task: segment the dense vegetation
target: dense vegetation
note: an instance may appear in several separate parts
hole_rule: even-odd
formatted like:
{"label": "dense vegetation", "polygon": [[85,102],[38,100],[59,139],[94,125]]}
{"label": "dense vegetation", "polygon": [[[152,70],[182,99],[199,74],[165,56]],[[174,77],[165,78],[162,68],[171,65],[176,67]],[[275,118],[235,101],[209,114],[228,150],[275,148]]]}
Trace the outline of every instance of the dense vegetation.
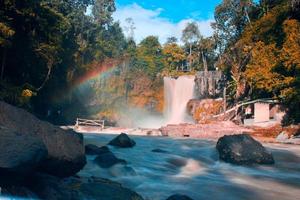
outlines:
{"label": "dense vegetation", "polygon": [[[233,103],[241,100],[257,98],[277,98],[290,108],[285,123],[298,123],[300,119],[300,4],[298,0],[261,0],[257,2],[250,0],[224,0],[215,10],[214,36],[207,38],[202,37],[195,22],[188,23],[183,32],[180,46],[177,38],[170,38],[162,45],[157,37],[151,35],[136,45],[132,37],[134,30],[134,19],[128,19],[128,30],[131,36],[125,37],[119,24],[113,20],[112,14],[116,9],[114,0],[26,0],[22,1],[4,0],[0,2],[0,99],[27,109],[41,117],[57,123],[72,122],[76,116],[98,115],[115,118],[116,112],[130,105],[161,113],[163,104],[162,76],[180,74],[179,69],[190,68],[192,73],[197,70],[213,70],[217,68],[225,72],[228,82],[228,93]],[[103,74],[83,85],[76,87],[92,74],[99,74]]]}

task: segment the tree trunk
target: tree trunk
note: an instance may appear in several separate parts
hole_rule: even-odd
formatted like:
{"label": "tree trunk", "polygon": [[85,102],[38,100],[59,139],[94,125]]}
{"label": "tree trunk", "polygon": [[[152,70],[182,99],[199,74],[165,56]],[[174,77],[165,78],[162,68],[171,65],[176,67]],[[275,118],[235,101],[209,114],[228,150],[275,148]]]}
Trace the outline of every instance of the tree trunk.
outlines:
{"label": "tree trunk", "polygon": [[250,27],[252,27],[251,22],[251,18],[250,20],[249,14],[247,10],[248,9],[244,9],[245,15],[249,24],[250,24]]}
{"label": "tree trunk", "polygon": [[43,82],[39,88],[36,90],[39,91],[44,87],[48,80],[49,80],[52,68],[53,64],[54,63],[49,63],[47,64],[48,68],[48,71],[46,76]]}
{"label": "tree trunk", "polygon": [[189,63],[191,69],[192,61],[192,45],[190,42],[190,46],[189,59]]}
{"label": "tree trunk", "polygon": [[7,52],[6,48],[4,48],[2,56],[1,72],[0,80],[3,80],[4,76],[4,71],[5,69],[6,59]]}
{"label": "tree trunk", "polygon": [[202,59],[204,70],[206,73],[208,70],[207,61],[203,51],[201,51]]}

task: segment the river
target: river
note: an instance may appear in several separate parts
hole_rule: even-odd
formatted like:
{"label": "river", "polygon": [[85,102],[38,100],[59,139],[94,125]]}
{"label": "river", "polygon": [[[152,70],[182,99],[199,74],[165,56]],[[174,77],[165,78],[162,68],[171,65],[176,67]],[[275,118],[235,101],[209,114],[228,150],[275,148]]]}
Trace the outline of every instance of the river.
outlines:
{"label": "river", "polygon": [[[130,136],[136,141],[137,145],[133,148],[125,149],[110,147],[111,151],[118,157],[127,161],[128,165],[116,165],[108,169],[102,169],[92,162],[95,156],[88,156],[88,163],[79,175],[85,177],[94,176],[106,178],[122,183],[122,185],[136,191],[140,194],[147,200],[164,200],[169,196],[176,193],[185,194],[196,200],[207,199],[226,199],[235,200],[260,199],[264,200],[275,199],[286,200],[299,198],[300,194],[300,145],[264,144],[273,154],[276,164],[272,166],[237,166],[219,161],[217,152],[215,148],[216,142],[212,141],[187,139],[177,139],[157,137]],[[106,145],[115,135],[107,135],[85,134],[85,144],[94,144],[100,146]],[[154,149],[160,149],[168,152],[165,153],[156,153],[151,151]]]}

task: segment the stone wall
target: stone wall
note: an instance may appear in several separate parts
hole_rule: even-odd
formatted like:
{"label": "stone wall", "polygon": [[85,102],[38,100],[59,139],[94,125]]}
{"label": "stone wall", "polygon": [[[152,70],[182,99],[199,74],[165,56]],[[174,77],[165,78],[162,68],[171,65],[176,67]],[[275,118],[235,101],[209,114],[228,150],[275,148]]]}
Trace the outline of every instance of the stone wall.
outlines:
{"label": "stone wall", "polygon": [[195,80],[196,87],[195,88],[196,92],[195,90],[196,97],[201,99],[206,98],[213,98],[220,97],[223,95],[223,91],[224,77],[221,71],[206,71],[208,72],[203,71],[199,71],[196,75]]}

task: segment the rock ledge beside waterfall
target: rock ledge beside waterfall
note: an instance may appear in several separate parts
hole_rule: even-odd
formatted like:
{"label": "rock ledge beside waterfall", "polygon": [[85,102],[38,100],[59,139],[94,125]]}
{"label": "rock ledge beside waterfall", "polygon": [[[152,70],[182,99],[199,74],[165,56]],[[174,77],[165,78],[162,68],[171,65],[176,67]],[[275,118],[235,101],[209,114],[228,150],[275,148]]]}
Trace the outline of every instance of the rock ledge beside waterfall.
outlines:
{"label": "rock ledge beside waterfall", "polygon": [[168,125],[161,128],[160,129],[161,132],[163,136],[176,137],[187,137],[203,139],[217,139],[225,135],[232,135],[244,133],[249,133],[253,131],[250,129],[239,126],[230,121],[217,121],[219,122],[214,122],[203,124],[190,124]]}

